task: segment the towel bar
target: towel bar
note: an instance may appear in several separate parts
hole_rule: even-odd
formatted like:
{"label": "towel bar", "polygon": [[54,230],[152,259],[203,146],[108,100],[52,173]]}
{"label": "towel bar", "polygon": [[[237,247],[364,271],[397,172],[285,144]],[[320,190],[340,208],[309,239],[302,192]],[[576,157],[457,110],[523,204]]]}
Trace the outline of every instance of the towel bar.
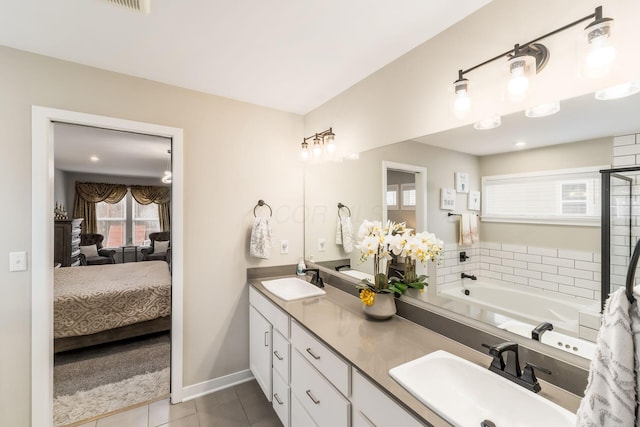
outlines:
{"label": "towel bar", "polygon": [[633,288],[636,269],[637,264],[640,256],[640,240],[637,241],[633,254],[630,261],[629,266],[627,271],[626,284],[625,288],[627,297],[630,303],[633,304],[636,300],[633,294]]}

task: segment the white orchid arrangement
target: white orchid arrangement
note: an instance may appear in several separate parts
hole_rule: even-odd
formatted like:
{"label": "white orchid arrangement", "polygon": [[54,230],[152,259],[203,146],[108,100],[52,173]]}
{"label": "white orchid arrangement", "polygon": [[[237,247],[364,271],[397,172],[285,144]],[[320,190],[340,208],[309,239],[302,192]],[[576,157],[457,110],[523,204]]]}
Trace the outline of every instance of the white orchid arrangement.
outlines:
{"label": "white orchid arrangement", "polygon": [[[407,228],[405,223],[396,223],[388,221],[384,227],[381,222],[364,220],[358,231],[358,243],[355,247],[361,251],[360,261],[364,262],[372,257],[374,265],[374,282],[372,283],[366,279],[358,286],[361,290],[360,297],[366,305],[372,305],[376,293],[386,292],[401,295],[409,288],[423,289],[427,284],[425,275],[417,275],[415,267],[418,260],[424,265],[427,260],[438,262],[443,254],[443,242],[432,233],[425,232],[417,233]],[[400,279],[395,277],[388,279],[390,262],[394,256],[404,258],[405,270]]]}

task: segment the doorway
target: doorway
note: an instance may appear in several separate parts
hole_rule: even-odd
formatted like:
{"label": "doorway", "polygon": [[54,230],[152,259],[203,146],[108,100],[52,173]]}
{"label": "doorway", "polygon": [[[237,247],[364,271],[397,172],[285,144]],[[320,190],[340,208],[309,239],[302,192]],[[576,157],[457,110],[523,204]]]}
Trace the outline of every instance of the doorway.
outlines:
{"label": "doorway", "polygon": [[425,167],[393,162],[382,161],[382,190],[383,224],[388,220],[399,222],[407,222],[407,227],[411,228],[418,232],[427,231],[427,171]]}
{"label": "doorway", "polygon": [[181,129],[94,115],[34,106],[32,110],[32,309],[32,426],[52,426],[53,419],[53,227],[52,214],[54,210],[54,167],[53,123],[66,123],[166,137],[172,139],[172,168],[173,176],[171,206],[172,228],[171,245],[172,249],[171,356],[171,403],[179,403],[182,399],[182,367],[183,335],[182,326],[183,258],[183,133]]}

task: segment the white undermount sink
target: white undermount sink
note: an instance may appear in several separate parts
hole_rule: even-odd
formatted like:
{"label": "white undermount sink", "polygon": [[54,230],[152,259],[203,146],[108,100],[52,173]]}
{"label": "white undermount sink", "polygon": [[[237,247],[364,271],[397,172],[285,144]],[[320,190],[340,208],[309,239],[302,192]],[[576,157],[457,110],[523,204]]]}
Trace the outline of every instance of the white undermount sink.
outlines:
{"label": "white undermount sink", "polygon": [[488,420],[498,427],[551,426],[558,427],[575,425],[576,419],[575,414],[532,392],[480,366],[445,351],[439,350],[391,369],[389,373],[398,383],[424,404],[454,426],[467,427],[479,427],[483,421]]}
{"label": "white undermount sink", "polygon": [[288,277],[284,278],[262,281],[262,285],[272,294],[286,301],[290,301],[310,297],[323,295],[327,294],[324,290],[304,280],[294,277]]}

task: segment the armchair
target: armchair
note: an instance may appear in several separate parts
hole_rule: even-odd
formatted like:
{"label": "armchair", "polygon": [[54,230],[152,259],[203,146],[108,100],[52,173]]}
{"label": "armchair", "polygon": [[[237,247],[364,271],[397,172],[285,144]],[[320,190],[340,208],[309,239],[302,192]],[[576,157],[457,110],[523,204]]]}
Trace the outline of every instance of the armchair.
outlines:
{"label": "armchair", "polygon": [[93,256],[87,256],[84,252],[79,255],[81,265],[85,266],[90,265],[94,265],[115,264],[115,250],[103,248],[103,244],[104,236],[101,234],[80,234],[80,246],[91,246],[95,245],[97,250],[97,254]]}
{"label": "armchair", "polygon": [[[148,234],[151,241],[151,246],[147,248],[142,248],[141,252],[143,256],[143,261],[162,260],[170,262],[170,232],[157,232]],[[165,248],[156,248],[156,242],[165,242],[161,244]]]}

